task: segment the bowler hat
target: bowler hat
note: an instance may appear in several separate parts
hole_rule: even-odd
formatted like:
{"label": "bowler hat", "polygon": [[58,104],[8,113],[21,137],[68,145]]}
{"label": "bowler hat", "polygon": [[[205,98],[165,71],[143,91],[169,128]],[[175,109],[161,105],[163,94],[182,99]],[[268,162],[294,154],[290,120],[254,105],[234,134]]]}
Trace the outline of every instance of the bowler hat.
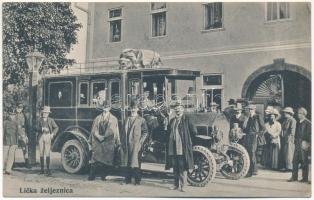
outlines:
{"label": "bowler hat", "polygon": [[132,101],[131,99],[130,107],[133,108],[137,108],[138,106],[138,101],[134,99]]}
{"label": "bowler hat", "polygon": [[287,107],[283,109],[282,112],[288,113],[292,115],[294,115],[294,112],[292,108],[291,107]]}
{"label": "bowler hat", "polygon": [[51,113],[50,108],[49,106],[44,106],[42,110],[42,113]]}
{"label": "bowler hat", "polygon": [[17,108],[21,108],[20,109],[24,107],[23,103],[19,102],[17,105]]}
{"label": "bowler hat", "polygon": [[194,94],[195,92],[195,88],[193,87],[189,87],[188,92],[188,94]]}
{"label": "bowler hat", "polygon": [[237,111],[239,110],[242,110],[242,104],[241,103],[237,103],[236,106],[237,107],[232,108]]}

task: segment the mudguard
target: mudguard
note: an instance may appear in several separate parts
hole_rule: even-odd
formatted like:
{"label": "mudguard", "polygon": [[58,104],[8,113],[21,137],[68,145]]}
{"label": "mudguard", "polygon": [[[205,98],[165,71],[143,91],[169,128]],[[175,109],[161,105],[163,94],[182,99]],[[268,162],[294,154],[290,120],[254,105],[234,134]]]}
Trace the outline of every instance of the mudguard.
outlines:
{"label": "mudguard", "polygon": [[65,142],[71,139],[77,139],[88,151],[90,148],[90,146],[88,142],[88,133],[78,127],[72,127],[57,135],[58,136],[54,139],[52,147],[52,152],[61,152],[62,147]]}

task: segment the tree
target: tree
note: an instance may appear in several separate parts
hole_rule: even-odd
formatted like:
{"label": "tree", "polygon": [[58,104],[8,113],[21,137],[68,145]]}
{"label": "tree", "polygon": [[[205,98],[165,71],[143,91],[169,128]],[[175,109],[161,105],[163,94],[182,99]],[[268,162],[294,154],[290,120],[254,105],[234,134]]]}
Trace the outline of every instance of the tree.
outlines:
{"label": "tree", "polygon": [[77,18],[74,14],[70,3],[38,3],[16,2],[14,3],[4,3],[3,8],[3,84],[5,89],[8,84],[13,84],[23,87],[27,81],[28,68],[25,57],[29,52],[34,50],[35,48],[46,56],[43,66],[50,68],[60,69],[76,62],[72,59],[67,59],[66,54],[70,52],[72,46],[77,43],[77,32],[81,26],[81,24],[77,22]]}

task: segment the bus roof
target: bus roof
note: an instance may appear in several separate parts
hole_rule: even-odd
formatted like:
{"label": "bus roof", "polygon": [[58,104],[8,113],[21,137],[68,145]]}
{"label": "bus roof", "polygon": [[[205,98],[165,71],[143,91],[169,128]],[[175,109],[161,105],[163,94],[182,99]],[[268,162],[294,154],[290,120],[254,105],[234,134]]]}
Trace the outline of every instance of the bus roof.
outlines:
{"label": "bus roof", "polygon": [[86,70],[82,69],[78,70],[63,70],[59,73],[54,73],[44,74],[43,78],[51,78],[56,77],[54,78],[67,77],[85,76],[102,75],[120,75],[124,73],[132,74],[133,73],[142,73],[143,77],[144,76],[175,76],[200,77],[200,71],[196,70],[175,69],[167,67],[164,67],[160,68],[149,68],[131,69],[127,70],[113,69],[101,70],[103,71],[95,70]]}

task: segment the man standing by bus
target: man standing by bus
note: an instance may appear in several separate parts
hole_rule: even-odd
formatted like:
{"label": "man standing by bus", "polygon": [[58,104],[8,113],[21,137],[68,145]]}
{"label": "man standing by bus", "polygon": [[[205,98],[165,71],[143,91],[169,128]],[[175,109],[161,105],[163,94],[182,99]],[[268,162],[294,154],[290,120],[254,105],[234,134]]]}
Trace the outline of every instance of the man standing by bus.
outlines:
{"label": "man standing by bus", "polygon": [[41,171],[40,169],[40,174],[44,174],[44,156],[46,156],[46,165],[47,169],[46,174],[47,176],[51,176],[50,165],[50,157],[51,145],[51,141],[53,138],[57,133],[59,129],[57,125],[53,119],[49,117],[50,111],[50,107],[48,106],[44,106],[41,112],[41,117],[39,120],[37,127],[39,141],[40,161]]}
{"label": "man standing by bus", "polygon": [[131,113],[127,120],[126,120],[124,133],[121,137],[122,142],[121,144],[122,148],[121,161],[121,165],[126,168],[125,184],[130,184],[133,176],[135,180],[135,185],[139,185],[141,180],[141,155],[143,146],[148,134],[147,124],[144,118],[140,117],[138,114],[139,109],[137,101],[133,100],[130,105]]}
{"label": "man standing by bus", "polygon": [[114,164],[115,156],[116,149],[120,147],[120,141],[118,121],[116,117],[110,113],[111,107],[109,101],[103,98],[107,95],[101,93],[100,91],[99,105],[103,112],[95,118],[92,128],[91,134],[89,140],[91,147],[92,153],[90,163],[91,167],[90,168],[90,172],[87,180],[95,180],[95,174],[97,166],[101,166],[101,179],[106,181],[106,176],[110,173]]}
{"label": "man standing by bus", "polygon": [[19,147],[23,148],[22,149],[26,168],[31,168],[29,164],[28,155],[28,138],[26,132],[26,120],[24,112],[23,114],[23,109],[24,107],[22,103],[18,103],[18,105],[16,111],[16,121],[18,125],[18,133],[19,137],[18,140]]}
{"label": "man standing by bus", "polygon": [[170,122],[168,129],[169,133],[167,153],[166,168],[167,169],[173,168],[174,176],[175,178],[174,187],[171,187],[172,190],[180,189],[181,192],[184,192],[184,186],[186,182],[187,174],[187,169],[194,169],[193,152],[192,141],[192,137],[197,134],[196,126],[189,121],[188,117],[183,114],[184,109],[180,101],[177,101],[174,106],[175,116]]}
{"label": "man standing by bus", "polygon": [[250,168],[246,177],[250,177],[254,175],[257,175],[256,156],[257,146],[257,138],[264,133],[264,121],[261,116],[256,113],[256,105],[252,104],[248,104],[247,108],[249,111],[249,115],[246,120],[245,120],[243,125],[244,129],[244,133],[246,134],[245,138],[245,147],[250,157]]}

